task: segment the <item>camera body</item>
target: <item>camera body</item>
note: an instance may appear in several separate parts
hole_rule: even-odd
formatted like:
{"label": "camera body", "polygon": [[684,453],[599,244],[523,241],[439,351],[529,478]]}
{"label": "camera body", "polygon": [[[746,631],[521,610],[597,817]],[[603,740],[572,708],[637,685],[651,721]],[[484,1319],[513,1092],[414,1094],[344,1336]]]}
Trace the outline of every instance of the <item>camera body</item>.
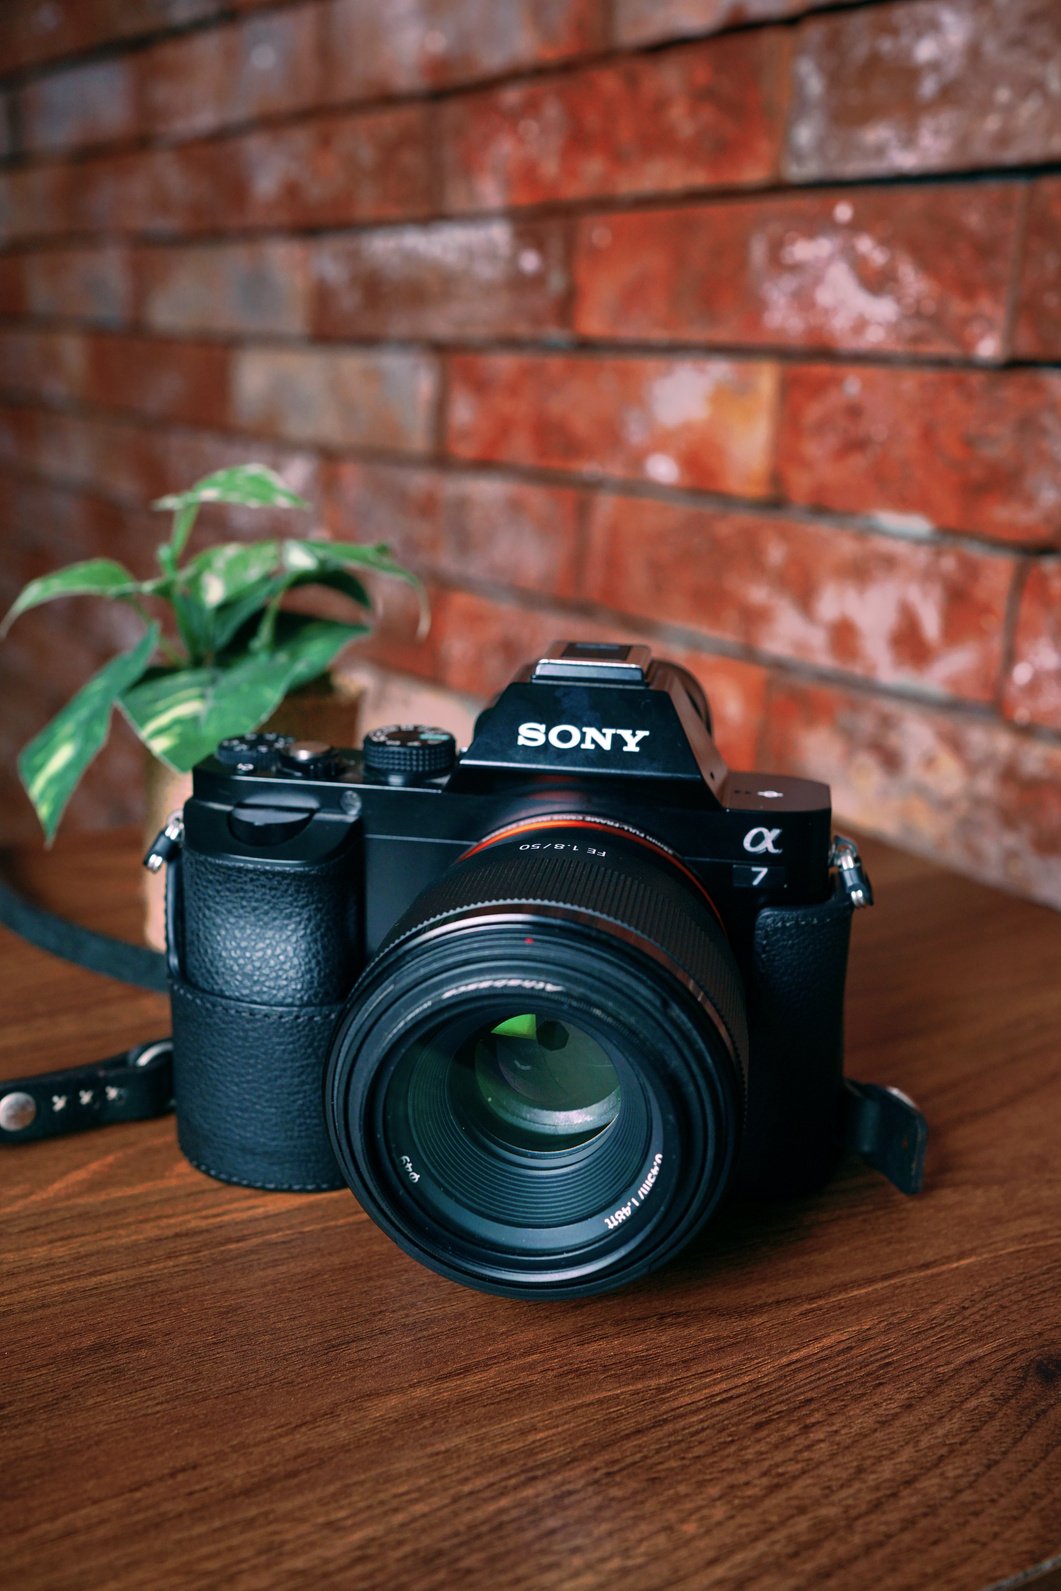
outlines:
{"label": "camera body", "polygon": [[[639,646],[559,643],[516,676],[481,715],[465,752],[445,731],[405,725],[370,732],[360,752],[258,734],[230,739],[197,768],[167,895],[178,1131],[187,1158],[214,1177],[255,1186],[301,1190],[351,1184],[393,1236],[395,1204],[418,1196],[418,1152],[390,1154],[391,1193],[375,1200],[359,1156],[384,1152],[384,1107],[361,1100],[352,1162],[342,1151],[344,1110],[366,1062],[355,1061],[336,1082],[338,1048],[402,982],[388,970],[412,943],[426,991],[449,927],[466,947],[461,979],[438,999],[470,998],[469,966],[480,968],[483,1000],[510,986],[509,1004],[552,999],[583,952],[636,957],[615,974],[615,1000],[656,957],[665,983],[623,1030],[629,1054],[667,1002],[674,1031],[711,1018],[705,1044],[723,1043],[726,1078],[708,1136],[727,1137],[723,1182],[749,1194],[774,1194],[812,1187],[827,1175],[839,1148],[842,1105],[843,994],[852,908],[870,898],[857,862],[837,867],[828,787],[812,780],[726,770],[712,737],[709,708],[693,676]],[[604,1218],[637,1215],[662,1161],[659,1148],[629,1174],[643,1176]],[[608,993],[586,972],[585,1028],[607,1019]],[[526,971],[545,943],[535,927],[566,936],[541,975]],[[516,1292],[521,1284],[500,1273],[472,1284]],[[464,1281],[459,1268],[415,1249],[421,1259]],[[470,934],[490,930],[469,961]],[[513,1019],[490,1027],[490,1034],[516,1031]],[[350,1017],[354,986],[366,991]],[[577,1149],[560,1137],[560,1160]]]}

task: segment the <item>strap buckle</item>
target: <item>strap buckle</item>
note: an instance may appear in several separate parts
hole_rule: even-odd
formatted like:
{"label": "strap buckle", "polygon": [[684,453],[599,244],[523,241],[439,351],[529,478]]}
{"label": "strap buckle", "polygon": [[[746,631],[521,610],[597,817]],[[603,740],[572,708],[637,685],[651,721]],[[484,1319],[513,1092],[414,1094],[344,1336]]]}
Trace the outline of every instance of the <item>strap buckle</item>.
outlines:
{"label": "strap buckle", "polygon": [[169,1037],[136,1046],[99,1062],[0,1083],[0,1145],[9,1145],[78,1132],[117,1122],[152,1118],[173,1109],[172,1041]]}

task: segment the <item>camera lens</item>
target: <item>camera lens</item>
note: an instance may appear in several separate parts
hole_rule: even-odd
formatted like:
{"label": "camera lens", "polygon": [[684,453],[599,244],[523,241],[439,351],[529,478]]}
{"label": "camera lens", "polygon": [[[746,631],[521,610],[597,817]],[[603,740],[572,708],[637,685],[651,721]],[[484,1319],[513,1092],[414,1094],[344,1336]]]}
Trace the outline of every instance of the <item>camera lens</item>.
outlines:
{"label": "camera lens", "polygon": [[456,1064],[475,1079],[473,1089],[463,1086],[476,1117],[514,1146],[552,1148],[586,1142],[611,1125],[618,1113],[621,1091],[618,1075],[602,1046],[582,1029],[540,1013],[522,1013],[475,1032],[458,1056]]}
{"label": "camera lens", "polygon": [[642,837],[569,819],[556,819],[544,853],[537,828],[505,834],[475,849],[416,900],[355,989],[333,1043],[325,1095],[330,1133],[340,1168],[369,1214],[408,1252],[443,1274],[480,1289],[515,1295],[569,1296],[616,1287],[666,1262],[703,1226],[730,1181],[742,1122],[746,1044],[742,989],[732,954],[704,891],[682,864]]}

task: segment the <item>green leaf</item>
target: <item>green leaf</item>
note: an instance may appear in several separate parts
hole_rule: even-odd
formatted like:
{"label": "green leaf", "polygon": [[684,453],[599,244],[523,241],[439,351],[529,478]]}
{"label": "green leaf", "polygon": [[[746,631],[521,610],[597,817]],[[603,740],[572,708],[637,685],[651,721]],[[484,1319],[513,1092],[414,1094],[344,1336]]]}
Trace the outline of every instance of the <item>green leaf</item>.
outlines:
{"label": "green leaf", "polygon": [[184,492],[168,495],[155,501],[152,505],[155,509],[177,511],[188,506],[212,502],[222,502],[247,506],[285,506],[308,510],[311,505],[287,487],[277,473],[265,465],[252,463],[219,470],[203,478]]}
{"label": "green leaf", "polygon": [[149,664],[159,638],[159,625],[152,624],[134,649],[114,659],[98,672],[23,750],[18,759],[19,775],[39,818],[48,843],[52,841],[67,804],[84,771],[107,739],[112,708],[117,698],[139,680]]}
{"label": "green leaf", "polygon": [[190,595],[208,609],[218,609],[278,572],[281,565],[280,543],[274,540],[255,543],[231,542],[209,548],[188,562],[181,571],[180,578]]}
{"label": "green leaf", "polygon": [[215,502],[255,507],[290,507],[308,510],[311,505],[287,487],[275,471],[262,464],[252,463],[219,470],[203,478],[186,491],[161,497],[152,504],[155,509],[175,512],[175,519],[169,545],[172,558],[179,558],[186,545],[199,509],[203,504]]}
{"label": "green leaf", "polygon": [[0,628],[0,636],[5,635],[17,617],[28,610],[61,597],[88,594],[114,597],[139,594],[145,589],[125,567],[112,560],[100,558],[81,562],[29,582],[11,607]]}
{"label": "green leaf", "polygon": [[415,585],[420,585],[419,578],[397,561],[386,544],[350,544],[319,540],[288,540],[283,543],[285,567],[297,567],[300,559],[324,558],[333,566],[355,565],[381,573],[395,576]]}
{"label": "green leaf", "polygon": [[186,772],[213,750],[218,740],[258,728],[290,691],[325,672],[342,648],[367,628],[284,614],[274,650],[267,654],[247,653],[223,667],[195,668],[159,674],[125,692],[119,704],[135,729],[154,754],[176,770]]}

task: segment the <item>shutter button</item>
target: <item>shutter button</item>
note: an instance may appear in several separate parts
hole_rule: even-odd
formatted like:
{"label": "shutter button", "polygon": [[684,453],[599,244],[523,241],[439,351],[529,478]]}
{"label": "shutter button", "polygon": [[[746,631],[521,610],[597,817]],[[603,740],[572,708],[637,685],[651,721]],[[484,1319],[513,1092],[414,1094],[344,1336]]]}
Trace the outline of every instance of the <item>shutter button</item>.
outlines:
{"label": "shutter button", "polygon": [[287,744],[280,754],[280,763],[284,770],[303,777],[318,778],[328,778],[336,773],[338,765],[336,750],[327,741],[299,740]]}

